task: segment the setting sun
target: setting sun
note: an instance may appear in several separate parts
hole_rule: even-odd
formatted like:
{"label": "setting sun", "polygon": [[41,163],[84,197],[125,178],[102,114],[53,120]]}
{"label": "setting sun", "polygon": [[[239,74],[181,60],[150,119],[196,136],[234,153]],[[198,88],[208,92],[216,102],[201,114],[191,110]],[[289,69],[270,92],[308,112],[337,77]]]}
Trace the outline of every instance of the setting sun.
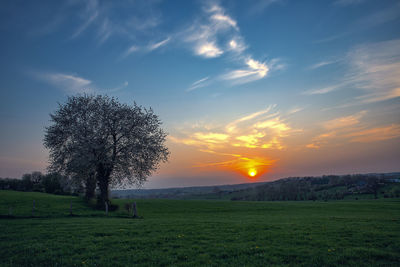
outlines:
{"label": "setting sun", "polygon": [[257,172],[255,169],[251,169],[248,171],[248,175],[252,177],[256,176]]}

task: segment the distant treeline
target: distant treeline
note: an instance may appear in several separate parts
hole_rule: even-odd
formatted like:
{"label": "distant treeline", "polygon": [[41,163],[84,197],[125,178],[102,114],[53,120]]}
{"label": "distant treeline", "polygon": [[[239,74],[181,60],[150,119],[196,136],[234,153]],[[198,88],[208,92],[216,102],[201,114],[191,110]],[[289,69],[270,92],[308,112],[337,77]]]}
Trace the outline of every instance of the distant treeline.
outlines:
{"label": "distant treeline", "polygon": [[0,178],[0,189],[5,190],[28,191],[32,191],[49,193],[54,194],[75,194],[79,193],[80,189],[72,179],[66,176],[64,176],[58,173],[53,173],[43,174],[37,171],[30,173],[24,174],[21,179],[11,178]]}
{"label": "distant treeline", "polygon": [[347,175],[339,176],[333,175],[318,177],[295,177],[287,178],[265,184],[254,188],[231,192],[231,200],[245,200],[268,201],[278,201],[289,200],[293,201],[302,200],[340,200],[352,195],[355,199],[368,195],[375,198],[382,197],[387,198],[400,197],[400,180],[398,175],[372,174],[359,174],[355,175]]}

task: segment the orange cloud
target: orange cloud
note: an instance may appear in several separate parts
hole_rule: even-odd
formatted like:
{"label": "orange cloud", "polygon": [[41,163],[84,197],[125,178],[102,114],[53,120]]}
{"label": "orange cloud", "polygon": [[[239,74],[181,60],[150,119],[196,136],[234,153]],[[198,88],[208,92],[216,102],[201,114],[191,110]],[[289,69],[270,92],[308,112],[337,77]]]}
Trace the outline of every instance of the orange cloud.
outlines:
{"label": "orange cloud", "polygon": [[393,124],[389,126],[373,128],[351,133],[346,136],[351,138],[350,141],[353,142],[373,142],[380,141],[397,138],[400,137],[400,124]]}
{"label": "orange cloud", "polygon": [[366,111],[362,111],[353,115],[337,118],[323,123],[324,128],[330,130],[335,129],[352,126],[357,124],[360,123],[360,119],[366,114]]}
{"label": "orange cloud", "polygon": [[311,143],[306,145],[306,148],[317,149],[330,144],[342,144],[345,142],[373,142],[391,139],[400,137],[400,124],[393,124],[389,126],[385,126],[373,128],[368,128],[360,123],[360,119],[367,111],[362,111],[353,115],[338,118],[325,122],[321,125],[326,129],[331,131],[323,133],[313,138]]}
{"label": "orange cloud", "polygon": [[[234,171],[244,176],[249,176],[253,178],[257,178],[267,172],[270,166],[271,166],[277,161],[271,159],[259,157],[254,157],[250,158],[239,155],[235,155],[235,159],[225,161],[209,163],[203,163],[195,165],[194,167],[205,168],[215,167],[224,170]],[[250,176],[249,172],[253,172]]]}
{"label": "orange cloud", "polygon": [[[201,129],[200,125],[196,123],[196,127],[188,127],[185,132],[178,133],[182,138],[171,136],[170,140],[177,143],[182,143],[189,146],[198,147],[198,151],[213,154],[223,160],[213,159],[214,162],[205,164],[201,163],[195,165],[195,167],[208,168],[213,167],[233,170],[247,176],[249,172],[249,169],[253,169],[252,174],[257,177],[265,173],[268,169],[276,160],[269,157],[265,157],[253,156],[263,154],[262,151],[283,150],[286,146],[283,139],[298,131],[289,126],[288,122],[283,119],[278,112],[274,110],[276,106],[269,106],[268,108],[239,118],[219,127]],[[234,159],[226,159],[230,157]]]}

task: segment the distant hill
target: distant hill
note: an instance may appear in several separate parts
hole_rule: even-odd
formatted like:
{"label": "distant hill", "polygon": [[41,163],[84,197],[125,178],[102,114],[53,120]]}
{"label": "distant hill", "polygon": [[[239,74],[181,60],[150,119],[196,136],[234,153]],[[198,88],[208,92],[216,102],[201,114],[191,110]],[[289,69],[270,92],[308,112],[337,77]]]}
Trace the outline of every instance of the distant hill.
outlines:
{"label": "distant hill", "polygon": [[227,192],[231,192],[256,187],[267,183],[269,182],[260,182],[256,183],[248,183],[228,185],[206,186],[199,186],[176,188],[152,189],[137,189],[115,190],[110,191],[113,198],[166,198],[179,199],[201,195],[217,193],[222,191]]}
{"label": "distant hill", "polygon": [[270,182],[236,184],[232,185],[206,186],[177,188],[151,189],[112,190],[111,195],[115,198],[158,198],[181,199],[222,199],[229,200],[278,201],[290,200],[294,201],[299,200],[330,200],[372,198],[385,198],[400,197],[400,172],[394,173],[377,173],[346,175],[326,175],[318,177],[293,177],[285,178]]}

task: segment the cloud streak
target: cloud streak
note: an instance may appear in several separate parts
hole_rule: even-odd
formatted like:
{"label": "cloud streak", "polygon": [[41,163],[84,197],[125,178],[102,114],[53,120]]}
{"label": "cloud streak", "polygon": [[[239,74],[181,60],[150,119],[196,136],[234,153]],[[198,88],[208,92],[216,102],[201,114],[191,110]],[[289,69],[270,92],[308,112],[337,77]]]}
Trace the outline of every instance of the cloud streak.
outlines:
{"label": "cloud streak", "polygon": [[170,37],[167,38],[157,43],[153,44],[147,46],[147,50],[150,51],[152,51],[160,48],[161,47],[165,46],[171,39]]}
{"label": "cloud streak", "polygon": [[306,95],[311,95],[326,94],[337,90],[348,89],[355,90],[359,93],[353,100],[350,105],[357,105],[378,102],[400,97],[400,39],[397,39],[388,41],[357,46],[346,55],[345,62],[347,66],[347,73],[342,80],[338,83],[318,89],[309,90],[302,93]]}
{"label": "cloud streak", "polygon": [[196,146],[204,149],[211,150],[227,146],[227,150],[231,147],[260,148],[277,149],[283,149],[285,145],[283,144],[281,139],[291,133],[295,132],[286,121],[282,119],[278,112],[272,112],[275,106],[271,106],[266,109],[256,112],[235,120],[218,129],[209,129],[209,128],[199,131],[199,127],[196,127],[197,131],[184,134],[186,137],[182,138],[172,137],[173,142]]}
{"label": "cloud streak", "polygon": [[322,123],[321,125],[325,131],[314,137],[311,143],[307,144],[306,147],[312,149],[320,149],[321,147],[334,146],[347,143],[368,143],[388,140],[398,138],[400,137],[400,124],[394,124],[375,127],[369,127],[364,123],[361,120],[367,112],[365,111],[360,111],[360,112],[350,115],[333,119]]}
{"label": "cloud streak", "polygon": [[51,85],[61,89],[68,93],[76,94],[77,93],[90,93],[94,92],[94,87],[92,81],[78,76],[74,74],[54,73],[37,73],[33,76]]}
{"label": "cloud streak", "polygon": [[264,63],[258,61],[251,58],[250,58],[246,60],[246,63],[247,67],[248,68],[235,70],[221,76],[222,80],[229,80],[234,82],[235,83],[239,84],[246,83],[254,81],[261,79],[265,77],[269,71],[269,67]]}
{"label": "cloud streak", "polygon": [[326,66],[339,62],[339,60],[332,60],[328,61],[322,61],[312,65],[312,66],[309,67],[310,70],[313,70]]}
{"label": "cloud streak", "polygon": [[189,92],[202,87],[207,86],[209,81],[209,77],[205,77],[201,79],[197,81],[196,81],[193,83],[192,84],[186,91]]}
{"label": "cloud streak", "polygon": [[81,17],[84,18],[84,22],[78,28],[71,36],[71,39],[74,39],[81,35],[98,17],[99,16],[99,12],[98,1],[96,0],[88,0],[90,1],[86,1],[86,6],[83,12],[81,12]]}
{"label": "cloud streak", "polygon": [[170,136],[170,141],[193,147],[202,152],[215,155],[223,158],[224,160],[205,163],[199,163],[194,166],[206,168],[213,167],[221,167],[233,169],[245,175],[250,168],[256,168],[262,175],[276,160],[266,157],[254,156],[263,153],[263,151],[278,151],[287,148],[284,139],[300,131],[292,128],[290,125],[280,114],[275,105],[271,105],[265,109],[258,111],[236,119],[224,125],[217,127],[202,127],[198,123],[193,127],[186,128],[175,135]]}
{"label": "cloud streak", "polygon": [[170,42],[171,38],[172,37],[167,37],[167,38],[159,42],[155,43],[151,43],[145,46],[132,45],[121,55],[121,59],[123,59],[133,54],[134,53],[140,53],[138,52],[145,53],[149,53],[160,48],[165,46]]}
{"label": "cloud streak", "polygon": [[56,88],[60,89],[69,94],[92,93],[113,93],[121,90],[127,87],[129,83],[126,81],[119,86],[113,88],[107,89],[99,89],[94,83],[94,82],[86,78],[81,77],[75,74],[62,73],[58,72],[31,72],[30,74],[36,79],[40,81],[44,82]]}

